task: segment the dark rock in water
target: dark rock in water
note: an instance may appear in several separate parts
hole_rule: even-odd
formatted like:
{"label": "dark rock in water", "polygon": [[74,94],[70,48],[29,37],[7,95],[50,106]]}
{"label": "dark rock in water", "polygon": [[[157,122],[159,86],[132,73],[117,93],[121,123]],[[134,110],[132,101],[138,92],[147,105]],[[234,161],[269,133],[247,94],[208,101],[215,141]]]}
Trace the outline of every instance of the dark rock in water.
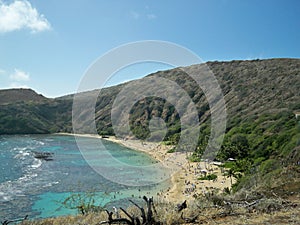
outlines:
{"label": "dark rock in water", "polygon": [[41,152],[33,151],[34,155],[35,158],[40,159],[47,161],[49,161],[53,160],[53,157],[54,153],[46,152]]}

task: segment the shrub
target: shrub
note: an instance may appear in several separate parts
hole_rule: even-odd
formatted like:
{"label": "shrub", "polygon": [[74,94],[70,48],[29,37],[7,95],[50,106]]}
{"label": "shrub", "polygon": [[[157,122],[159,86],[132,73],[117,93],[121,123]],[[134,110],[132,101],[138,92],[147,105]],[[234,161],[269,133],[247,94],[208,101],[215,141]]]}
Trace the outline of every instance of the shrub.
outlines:
{"label": "shrub", "polygon": [[215,174],[210,174],[208,175],[207,175],[203,177],[197,178],[200,180],[213,180],[217,179],[217,175]]}
{"label": "shrub", "polygon": [[175,152],[175,148],[171,148],[171,149],[166,152],[168,153],[174,153]]}

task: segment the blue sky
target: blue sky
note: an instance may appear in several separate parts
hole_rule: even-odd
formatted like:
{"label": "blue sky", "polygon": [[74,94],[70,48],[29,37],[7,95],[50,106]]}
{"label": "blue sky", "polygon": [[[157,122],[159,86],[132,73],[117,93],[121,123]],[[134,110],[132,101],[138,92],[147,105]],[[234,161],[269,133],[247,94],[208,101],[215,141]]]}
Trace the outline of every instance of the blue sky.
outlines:
{"label": "blue sky", "polygon": [[[0,88],[21,87],[28,87],[32,88],[48,97],[53,97],[75,92],[85,71],[93,61],[111,49],[129,42],[145,40],[159,40],[172,42],[190,49],[205,61],[241,59],[272,58],[285,57],[300,58],[300,1],[294,0],[239,0],[149,1],[137,1],[72,0],[52,1],[30,0],[26,1],[0,0]],[[160,64],[147,65],[127,70],[111,83],[120,82],[138,77],[157,70],[165,69],[170,67]]]}

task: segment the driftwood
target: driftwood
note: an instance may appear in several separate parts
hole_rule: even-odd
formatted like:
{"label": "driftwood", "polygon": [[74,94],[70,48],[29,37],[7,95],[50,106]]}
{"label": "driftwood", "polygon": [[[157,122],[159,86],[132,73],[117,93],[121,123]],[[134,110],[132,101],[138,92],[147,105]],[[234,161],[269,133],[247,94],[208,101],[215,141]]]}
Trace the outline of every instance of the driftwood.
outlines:
{"label": "driftwood", "polygon": [[147,211],[131,200],[129,200],[132,204],[136,206],[141,212],[141,216],[133,216],[128,213],[125,209],[121,208],[119,209],[129,218],[113,218],[113,216],[114,212],[109,212],[107,209],[106,212],[108,215],[108,219],[109,220],[100,222],[99,224],[112,224],[121,223],[131,225],[157,225],[161,224],[160,222],[156,222],[154,218],[153,217],[153,213],[152,209],[156,212],[153,202],[153,198],[148,198],[144,195],[143,198],[146,202],[147,207]]}
{"label": "driftwood", "polygon": [[187,223],[195,223],[197,218],[198,218],[199,215],[194,216],[189,218],[190,217],[183,217],[183,211],[181,214],[181,219]]}
{"label": "driftwood", "polygon": [[28,216],[27,214],[24,218],[20,219],[10,220],[6,220],[0,223],[3,225],[7,225],[11,223],[21,222],[25,221],[28,217]]}
{"label": "driftwood", "polygon": [[177,212],[181,212],[182,210],[187,208],[187,205],[186,200],[182,203],[177,205],[176,208]]}
{"label": "driftwood", "polygon": [[199,215],[199,214],[195,216],[191,217],[184,217],[183,215],[183,211],[182,213],[181,211],[187,208],[187,204],[186,199],[183,203],[179,204],[177,204],[176,209],[177,213],[180,213],[181,212],[181,215],[180,218],[186,223],[194,223],[198,217]]}

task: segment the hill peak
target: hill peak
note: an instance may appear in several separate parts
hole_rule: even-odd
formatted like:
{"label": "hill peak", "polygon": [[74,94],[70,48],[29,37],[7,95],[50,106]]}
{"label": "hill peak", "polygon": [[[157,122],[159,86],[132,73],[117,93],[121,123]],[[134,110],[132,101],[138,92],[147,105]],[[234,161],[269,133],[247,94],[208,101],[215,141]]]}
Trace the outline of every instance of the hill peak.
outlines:
{"label": "hill peak", "polygon": [[7,104],[19,102],[26,102],[31,101],[38,102],[43,101],[48,99],[42,95],[37,93],[33,90],[28,88],[14,88],[12,89],[4,89],[0,90],[0,105],[5,104]]}

